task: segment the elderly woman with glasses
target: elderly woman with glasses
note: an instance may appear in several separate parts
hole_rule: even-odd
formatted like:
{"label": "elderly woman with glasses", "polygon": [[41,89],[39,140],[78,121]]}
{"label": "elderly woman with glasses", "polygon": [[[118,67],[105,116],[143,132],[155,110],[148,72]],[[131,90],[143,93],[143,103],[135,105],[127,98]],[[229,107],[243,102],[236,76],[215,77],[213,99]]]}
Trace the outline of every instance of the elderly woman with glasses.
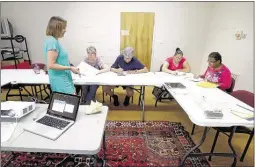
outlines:
{"label": "elderly woman with glasses", "polygon": [[[127,47],[122,51],[121,55],[119,55],[113,65],[112,65],[110,70],[114,72],[119,74],[123,74],[123,72],[126,72],[128,74],[132,74],[143,73],[148,72],[148,70],[134,55],[134,51],[132,47]],[[114,101],[114,105],[117,106],[119,105],[118,96],[113,93],[112,89],[116,87],[117,86],[103,86],[103,91],[105,92],[112,97],[113,97]],[[123,104],[124,106],[128,106],[129,104],[130,97],[132,97],[134,92],[132,88],[132,86],[122,86],[124,90],[125,88],[126,90],[126,96]]]}
{"label": "elderly woman with glasses", "polygon": [[172,74],[176,74],[177,73],[176,71],[182,72],[186,72],[187,73],[191,71],[191,69],[187,60],[183,57],[183,52],[179,49],[181,48],[177,48],[175,53],[173,57],[171,57],[167,58],[163,65],[162,70],[164,72]]}
{"label": "elderly woman with glasses", "polygon": [[208,66],[204,74],[202,75],[195,76],[195,78],[203,78],[207,81],[212,83],[216,83],[220,89],[225,90],[230,88],[232,81],[231,73],[229,69],[223,64],[222,63],[222,56],[217,52],[213,52],[209,54],[208,59]]}
{"label": "elderly woman with glasses", "polygon": [[[97,52],[95,47],[93,46],[89,46],[91,47],[88,47],[86,51],[87,51],[87,55],[84,60],[84,62],[90,65],[99,70],[98,74],[102,73],[107,72],[109,71],[109,67],[105,64],[103,62],[98,56],[97,58]],[[97,85],[84,85],[83,87],[82,85],[82,89],[83,101],[84,103],[89,105],[92,102],[90,101],[95,99],[96,92],[99,86]]]}

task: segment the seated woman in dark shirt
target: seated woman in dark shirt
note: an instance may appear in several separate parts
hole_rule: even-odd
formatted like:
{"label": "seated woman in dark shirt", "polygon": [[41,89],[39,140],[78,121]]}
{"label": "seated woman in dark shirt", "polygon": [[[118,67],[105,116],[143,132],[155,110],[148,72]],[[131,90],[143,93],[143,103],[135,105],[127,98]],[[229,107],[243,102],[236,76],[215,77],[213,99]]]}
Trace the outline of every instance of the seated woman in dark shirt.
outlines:
{"label": "seated woman in dark shirt", "polygon": [[[121,73],[125,72],[129,74],[133,74],[142,73],[148,72],[148,70],[139,60],[134,57],[134,51],[132,47],[128,47],[123,50],[121,55],[119,55],[113,65],[112,65],[110,70],[116,73],[122,74]],[[103,91],[105,92],[112,97],[113,97],[114,101],[113,105],[117,106],[119,105],[118,96],[113,93],[112,89],[116,87],[117,86],[103,86]],[[123,104],[125,105],[123,106],[128,106],[129,104],[130,97],[132,97],[134,93],[132,86],[123,86],[123,89],[126,89],[126,96]]]}

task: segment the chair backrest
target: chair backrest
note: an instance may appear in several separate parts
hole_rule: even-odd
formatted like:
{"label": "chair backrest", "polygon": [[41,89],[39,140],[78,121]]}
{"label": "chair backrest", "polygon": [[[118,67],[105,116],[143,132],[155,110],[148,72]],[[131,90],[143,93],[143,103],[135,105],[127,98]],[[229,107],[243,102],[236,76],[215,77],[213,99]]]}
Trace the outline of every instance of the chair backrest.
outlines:
{"label": "chair backrest", "polygon": [[232,93],[234,89],[236,80],[232,77],[232,82],[230,88],[226,89],[227,94],[228,93]]}
{"label": "chair backrest", "polygon": [[160,67],[160,72],[162,72],[163,63]]}
{"label": "chair backrest", "polygon": [[39,69],[45,70],[46,65],[42,63],[41,63],[35,63],[31,65],[32,70],[33,69],[35,65],[36,64],[41,68]]}
{"label": "chair backrest", "polygon": [[1,69],[26,69],[31,69],[31,67],[29,63],[30,62],[25,61],[21,63],[19,63],[17,64],[17,68],[15,66],[15,65],[1,66]]}
{"label": "chair backrest", "polygon": [[248,92],[250,91],[242,90],[235,90],[237,91],[233,91],[231,94],[232,96],[238,99],[243,102],[252,107],[254,107],[254,93]]}

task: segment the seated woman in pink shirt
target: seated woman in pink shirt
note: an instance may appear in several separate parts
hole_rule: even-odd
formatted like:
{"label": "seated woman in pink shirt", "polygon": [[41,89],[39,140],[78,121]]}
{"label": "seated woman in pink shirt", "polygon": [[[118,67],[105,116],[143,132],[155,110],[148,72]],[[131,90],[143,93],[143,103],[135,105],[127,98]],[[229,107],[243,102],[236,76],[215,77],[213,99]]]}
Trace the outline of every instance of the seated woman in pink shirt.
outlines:
{"label": "seated woman in pink shirt", "polygon": [[172,74],[177,74],[177,72],[175,71],[184,72],[190,72],[191,69],[189,65],[187,60],[183,57],[183,52],[179,49],[181,48],[177,48],[175,53],[173,57],[171,57],[167,58],[163,65],[162,70],[164,72]]}
{"label": "seated woman in pink shirt", "polygon": [[229,89],[231,85],[232,81],[231,73],[229,69],[223,64],[222,63],[222,59],[221,55],[217,52],[213,52],[209,54],[208,59],[208,67],[204,74],[205,75],[196,76],[196,78],[200,77],[205,79],[206,81],[218,84],[218,87],[223,90]]}

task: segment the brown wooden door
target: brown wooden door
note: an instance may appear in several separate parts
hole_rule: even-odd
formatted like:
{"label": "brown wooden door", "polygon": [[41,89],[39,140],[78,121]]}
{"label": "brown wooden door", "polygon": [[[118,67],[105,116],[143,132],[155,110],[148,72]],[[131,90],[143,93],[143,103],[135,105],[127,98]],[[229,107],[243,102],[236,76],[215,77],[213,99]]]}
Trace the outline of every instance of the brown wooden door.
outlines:
{"label": "brown wooden door", "polygon": [[120,47],[121,51],[124,47],[130,46],[134,48],[134,50],[136,58],[140,61],[150,70],[152,53],[153,29],[154,31],[154,18],[155,14],[153,13],[141,12],[122,12],[121,15],[121,30],[120,36],[121,38]]}

